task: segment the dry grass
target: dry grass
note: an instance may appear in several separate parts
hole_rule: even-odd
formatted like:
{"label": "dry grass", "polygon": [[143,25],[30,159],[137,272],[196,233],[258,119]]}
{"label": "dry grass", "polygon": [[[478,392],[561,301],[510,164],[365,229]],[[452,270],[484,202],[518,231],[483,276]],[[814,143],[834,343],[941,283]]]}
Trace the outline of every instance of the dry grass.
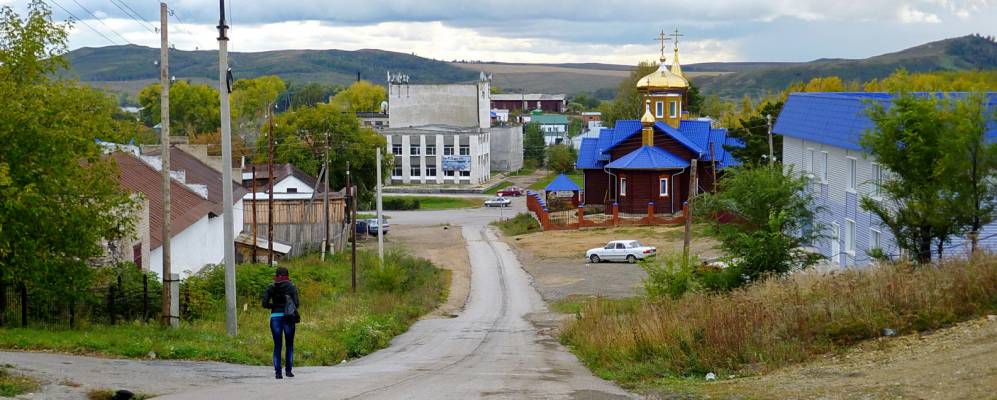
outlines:
{"label": "dry grass", "polygon": [[935,266],[915,268],[907,265],[895,265],[825,274],[805,273],[782,279],[775,279],[722,295],[691,293],[674,300],[616,302],[597,298],[581,307],[579,319],[567,328],[562,338],[599,376],[632,385],[662,377],[696,375],[708,372],[750,374],[809,359],[815,355],[839,350],[863,340],[880,336],[882,328],[890,328],[902,333],[934,329],[972,318],[997,308],[997,256],[984,256],[972,261],[954,261]]}
{"label": "dry grass", "polygon": [[[659,254],[682,252],[684,227],[680,226],[632,226],[628,227],[584,229],[580,230],[552,231],[533,233],[517,236],[514,244],[540,258],[557,258],[572,257],[583,258],[586,250],[604,245],[610,240],[638,240],[647,245],[656,247]],[[697,224],[693,229],[692,253],[697,255],[702,259],[719,256],[718,242],[706,235],[707,225]]]}

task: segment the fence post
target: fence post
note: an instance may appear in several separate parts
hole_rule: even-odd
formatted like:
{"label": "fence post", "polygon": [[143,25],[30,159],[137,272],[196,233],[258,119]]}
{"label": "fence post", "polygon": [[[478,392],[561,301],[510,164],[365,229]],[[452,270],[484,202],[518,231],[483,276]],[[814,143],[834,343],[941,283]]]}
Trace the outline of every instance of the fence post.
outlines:
{"label": "fence post", "polygon": [[21,310],[21,323],[22,327],[28,327],[28,298],[26,286],[23,282],[20,284]]}
{"label": "fence post", "polygon": [[110,325],[116,325],[115,308],[115,288],[113,284],[108,286],[108,309],[110,320]]}
{"label": "fence post", "polygon": [[612,205],[612,215],[613,225],[618,225],[619,221],[619,204],[615,201]]}
{"label": "fence post", "polygon": [[647,216],[649,220],[649,224],[653,223],[654,211],[654,207],[655,203],[653,202],[649,202],[647,206]]}
{"label": "fence post", "polygon": [[149,318],[149,306],[148,285],[148,275],[143,273],[143,323],[147,323]]}
{"label": "fence post", "polygon": [[580,205],[579,204],[577,213],[578,217],[578,225],[581,229],[584,225],[584,205]]}
{"label": "fence post", "polygon": [[7,297],[6,283],[0,279],[0,327],[5,326],[6,321]]}
{"label": "fence post", "polygon": [[71,299],[70,298],[69,307],[69,316],[70,318],[69,323],[70,329],[76,328],[75,327],[75,298]]}

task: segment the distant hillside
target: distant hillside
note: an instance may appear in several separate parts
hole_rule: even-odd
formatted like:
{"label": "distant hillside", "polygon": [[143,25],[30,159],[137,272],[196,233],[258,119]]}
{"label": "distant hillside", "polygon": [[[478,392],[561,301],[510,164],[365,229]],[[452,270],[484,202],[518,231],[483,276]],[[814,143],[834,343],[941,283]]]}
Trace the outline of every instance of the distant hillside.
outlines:
{"label": "distant hillside", "polygon": [[992,69],[997,68],[997,42],[991,39],[972,35],[928,43],[894,53],[890,53],[859,60],[837,59],[824,59],[803,63],[753,69],[717,76],[695,78],[694,82],[705,93],[717,93],[722,97],[733,98],[745,95],[758,96],[770,92],[778,92],[795,82],[808,81],[812,78],[822,76],[837,76],[846,81],[865,81],[885,77],[900,67],[912,72],[923,72],[953,70]]}

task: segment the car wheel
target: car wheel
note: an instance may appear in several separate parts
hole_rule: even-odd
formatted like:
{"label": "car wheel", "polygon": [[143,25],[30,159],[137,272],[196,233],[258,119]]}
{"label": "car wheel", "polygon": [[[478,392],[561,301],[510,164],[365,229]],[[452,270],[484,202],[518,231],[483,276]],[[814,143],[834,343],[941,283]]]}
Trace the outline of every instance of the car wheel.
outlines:
{"label": "car wheel", "polygon": [[600,257],[597,255],[594,254],[590,256],[590,259],[591,263],[600,263],[601,261]]}
{"label": "car wheel", "polygon": [[628,263],[633,264],[637,262],[637,258],[633,255],[628,255],[626,259]]}

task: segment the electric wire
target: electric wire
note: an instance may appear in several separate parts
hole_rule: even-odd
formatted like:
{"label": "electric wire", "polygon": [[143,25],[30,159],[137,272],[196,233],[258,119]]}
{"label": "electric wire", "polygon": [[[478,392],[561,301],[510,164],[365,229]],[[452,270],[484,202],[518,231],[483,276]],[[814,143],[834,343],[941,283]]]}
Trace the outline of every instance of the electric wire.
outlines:
{"label": "electric wire", "polygon": [[100,18],[95,15],[96,14],[84,6],[77,0],[72,0],[77,6],[89,14],[102,25],[104,26],[118,37],[128,44],[133,44],[119,33],[108,25]]}
{"label": "electric wire", "polygon": [[134,21],[147,30],[152,33],[158,33],[158,29],[152,25],[133,9],[125,3],[118,4],[119,2],[115,0],[110,0],[111,4],[112,4],[120,10],[127,16]]}
{"label": "electric wire", "polygon": [[54,0],[47,0],[49,1],[68,14],[69,14],[72,19],[78,21],[82,23],[86,26],[92,31],[100,36],[109,42],[113,45],[119,45],[119,44],[86,22],[86,21],[79,18],[74,14],[60,4]]}

